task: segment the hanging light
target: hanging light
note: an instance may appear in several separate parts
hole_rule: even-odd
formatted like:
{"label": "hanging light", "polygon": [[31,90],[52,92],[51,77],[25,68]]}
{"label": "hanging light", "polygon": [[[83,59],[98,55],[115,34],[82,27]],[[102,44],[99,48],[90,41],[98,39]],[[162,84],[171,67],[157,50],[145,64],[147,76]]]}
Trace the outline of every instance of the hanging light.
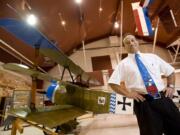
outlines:
{"label": "hanging light", "polygon": [[61,13],[58,13],[58,14],[60,18],[60,22],[62,26],[64,29],[64,31],[66,31],[66,27],[64,26],[66,26],[66,22],[63,18]]}
{"label": "hanging light", "polygon": [[99,16],[103,10],[102,5],[102,0],[100,0],[99,3]]}
{"label": "hanging light", "polygon": [[37,18],[34,14],[30,14],[29,16],[28,14],[26,21],[28,24],[33,26],[37,24]]}
{"label": "hanging light", "polygon": [[74,1],[78,4],[81,4],[82,2],[82,0],[76,0]]}
{"label": "hanging light", "polygon": [[61,22],[62,27],[63,26],[67,25],[66,24],[66,23],[63,19]]}
{"label": "hanging light", "polygon": [[116,29],[119,28],[119,23],[116,21],[114,24],[114,28]]}
{"label": "hanging light", "polygon": [[102,12],[103,10],[103,8],[101,6],[99,9],[99,12]]}

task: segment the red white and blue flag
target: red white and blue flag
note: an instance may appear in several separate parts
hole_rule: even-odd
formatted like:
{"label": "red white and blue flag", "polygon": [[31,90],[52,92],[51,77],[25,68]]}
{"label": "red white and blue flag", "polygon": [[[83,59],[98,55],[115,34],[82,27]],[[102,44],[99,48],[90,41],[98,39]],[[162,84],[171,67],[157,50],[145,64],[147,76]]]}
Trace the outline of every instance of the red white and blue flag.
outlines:
{"label": "red white and blue flag", "polygon": [[153,35],[153,32],[151,22],[149,17],[148,14],[147,8],[142,8],[139,4],[139,2],[134,2],[136,3],[132,3],[132,7],[135,20],[136,25],[138,30],[138,34],[142,36],[149,36]]}
{"label": "red white and blue flag", "polygon": [[149,4],[151,4],[153,0],[141,0],[140,2],[140,6],[144,8],[149,6]]}

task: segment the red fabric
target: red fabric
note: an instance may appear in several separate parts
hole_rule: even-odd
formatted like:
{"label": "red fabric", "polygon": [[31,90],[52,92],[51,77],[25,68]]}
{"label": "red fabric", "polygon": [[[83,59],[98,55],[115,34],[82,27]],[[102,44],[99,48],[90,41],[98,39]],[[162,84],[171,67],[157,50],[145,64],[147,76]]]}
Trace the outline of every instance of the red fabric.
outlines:
{"label": "red fabric", "polygon": [[133,10],[134,15],[136,24],[138,31],[139,35],[143,35],[142,25],[141,24],[140,17],[138,11],[139,10]]}

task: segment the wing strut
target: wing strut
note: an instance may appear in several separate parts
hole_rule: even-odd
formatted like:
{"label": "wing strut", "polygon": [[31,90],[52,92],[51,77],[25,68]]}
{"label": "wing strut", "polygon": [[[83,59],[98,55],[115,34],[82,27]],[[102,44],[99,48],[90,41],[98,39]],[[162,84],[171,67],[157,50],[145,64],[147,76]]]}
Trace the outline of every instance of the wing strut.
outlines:
{"label": "wing strut", "polygon": [[68,66],[66,66],[68,67],[64,66],[61,78],[62,81],[63,79],[66,68],[68,71],[70,76],[73,83],[74,83],[74,79],[72,74]]}

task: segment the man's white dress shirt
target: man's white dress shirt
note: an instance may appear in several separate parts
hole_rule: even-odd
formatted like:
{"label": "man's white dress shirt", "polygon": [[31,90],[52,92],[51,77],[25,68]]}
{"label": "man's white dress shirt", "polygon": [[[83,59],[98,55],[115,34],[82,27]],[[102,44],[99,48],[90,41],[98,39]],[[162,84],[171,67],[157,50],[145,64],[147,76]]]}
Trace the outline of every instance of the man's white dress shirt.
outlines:
{"label": "man's white dress shirt", "polygon": [[[147,93],[144,83],[137,65],[136,62],[135,58],[135,54],[128,54],[128,56],[119,63],[111,76],[108,82],[109,83],[120,85],[120,82],[125,82],[125,85],[128,91],[133,89],[140,92],[145,93]],[[156,55],[155,54],[145,53],[141,53],[139,52],[142,62],[143,62],[154,81],[158,89],[158,91],[161,91],[165,89],[165,85],[164,82],[161,77],[162,74],[166,76],[168,76],[173,73],[175,69],[169,64]]]}

